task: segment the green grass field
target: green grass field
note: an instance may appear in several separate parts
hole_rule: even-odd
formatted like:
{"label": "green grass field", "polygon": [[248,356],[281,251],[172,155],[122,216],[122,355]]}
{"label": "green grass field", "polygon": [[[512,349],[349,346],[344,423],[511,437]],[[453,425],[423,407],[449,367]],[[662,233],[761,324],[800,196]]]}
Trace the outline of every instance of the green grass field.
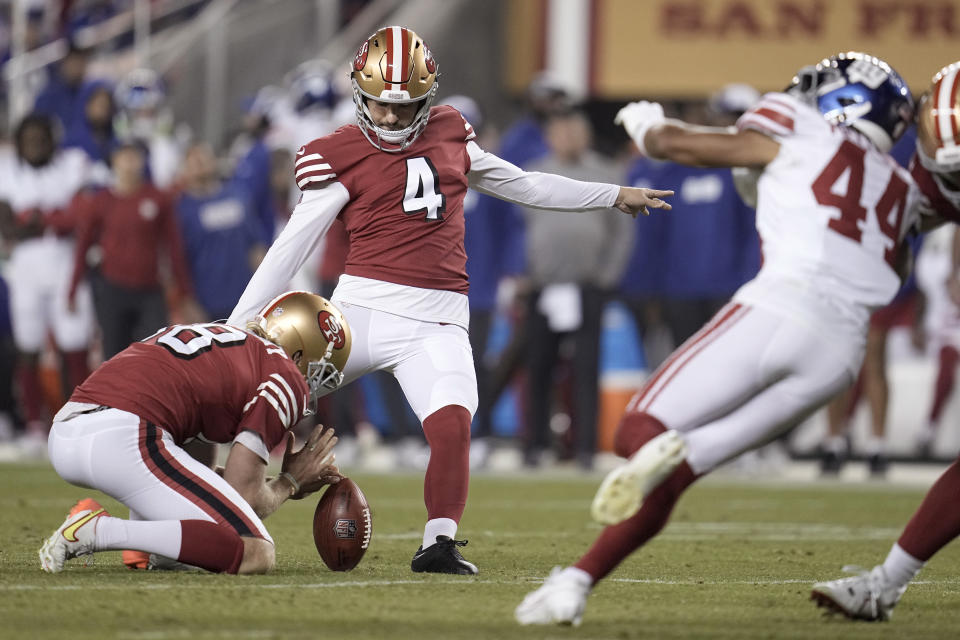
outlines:
{"label": "green grass field", "polygon": [[[847,486],[835,484],[770,486],[709,480],[687,493],[666,532],[623,564],[591,597],[581,628],[520,628],[511,617],[514,606],[554,565],[571,563],[587,546],[599,530],[588,522],[587,508],[599,476],[475,476],[460,536],[471,540],[463,554],[482,569],[478,578],[423,576],[409,572],[409,559],[417,546],[424,517],[420,475],[355,476],[372,505],[374,532],[371,548],[358,568],[346,574],[327,571],[313,548],[311,527],[314,499],[289,504],[266,521],[277,543],[278,566],[271,575],[249,577],[128,571],[120,563],[118,553],[99,554],[91,567],[72,561],[65,572],[51,576],[40,571],[36,551],[76,499],[90,493],[64,483],[47,466],[0,466],[2,516],[0,528],[0,638],[123,638],[147,640],[166,638],[477,638],[503,640],[510,638],[956,638],[960,606],[960,543],[943,550],[910,588],[890,623],[872,624],[825,618],[808,599],[811,582],[840,575],[841,564],[871,565],[882,558],[923,495],[923,490],[877,485]],[[120,516],[124,511],[108,499],[103,504]]]}

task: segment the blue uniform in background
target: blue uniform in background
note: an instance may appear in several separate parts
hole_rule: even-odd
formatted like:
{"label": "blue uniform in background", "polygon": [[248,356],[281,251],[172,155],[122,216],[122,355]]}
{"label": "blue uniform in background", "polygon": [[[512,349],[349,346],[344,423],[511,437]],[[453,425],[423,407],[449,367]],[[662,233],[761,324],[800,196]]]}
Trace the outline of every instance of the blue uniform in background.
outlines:
{"label": "blue uniform in background", "polygon": [[271,156],[269,148],[262,139],[255,139],[246,154],[241,158],[236,167],[233,180],[249,192],[255,217],[259,221],[261,241],[268,246],[272,243],[275,233],[276,213],[271,191]]}
{"label": "blue uniform in background", "polygon": [[248,193],[234,184],[226,184],[217,194],[205,197],[196,197],[184,192],[176,201],[177,214],[197,299],[212,319],[227,318],[238,301],[253,273],[249,258],[251,248],[263,244],[261,227],[253,212]]}

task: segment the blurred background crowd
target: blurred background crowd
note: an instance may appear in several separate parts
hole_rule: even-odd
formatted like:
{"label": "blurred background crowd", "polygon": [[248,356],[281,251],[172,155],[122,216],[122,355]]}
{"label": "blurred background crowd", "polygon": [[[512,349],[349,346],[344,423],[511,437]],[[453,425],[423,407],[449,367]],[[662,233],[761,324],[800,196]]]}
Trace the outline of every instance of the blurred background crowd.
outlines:
{"label": "blurred background crowd", "polygon": [[[355,120],[345,62],[358,42],[386,20],[408,23],[428,40],[441,66],[440,101],[456,106],[479,132],[481,146],[524,168],[587,180],[676,189],[672,212],[635,221],[614,211],[595,216],[527,210],[471,192],[465,204],[471,329],[480,393],[471,463],[478,467],[535,467],[565,460],[589,470],[609,447],[617,419],[633,390],[670,351],[697,331],[762,262],[752,209],[741,200],[728,170],[696,169],[643,159],[610,122],[622,100],[593,93],[543,62],[512,88],[500,75],[503,46],[482,72],[483,56],[465,54],[456,34],[439,35],[454,15],[466,15],[510,38],[511,3],[491,2],[481,11],[459,2],[434,3],[424,26],[414,9],[430,3],[350,0],[287,3],[226,0],[0,0],[0,294],[0,461],[43,456],[51,416],[93,367],[167,324],[225,319],[298,199],[291,163],[298,147]],[[954,230],[942,229],[917,246],[917,269],[893,304],[875,315],[860,381],[798,438],[774,445],[757,464],[779,464],[785,455],[820,456],[823,473],[838,474],[849,458],[866,459],[871,473],[883,477],[891,458],[886,429],[902,372],[890,377],[891,360],[926,370],[923,398],[912,390],[913,424],[893,449],[894,457],[926,459],[956,455],[955,439],[937,431],[952,396],[960,345],[952,337],[960,317],[953,290]],[[419,424],[390,375],[377,372],[323,399],[317,419],[338,429],[340,464],[423,467],[428,457]],[[783,88],[734,77],[694,94],[629,95],[662,99],[669,114],[704,125],[729,126],[767,90]],[[344,266],[348,240],[340,223],[290,287],[330,294]],[[915,136],[909,134],[894,151],[899,161],[908,162]],[[256,36],[241,37],[247,24],[257,24]],[[783,85],[797,65],[783,64]]]}

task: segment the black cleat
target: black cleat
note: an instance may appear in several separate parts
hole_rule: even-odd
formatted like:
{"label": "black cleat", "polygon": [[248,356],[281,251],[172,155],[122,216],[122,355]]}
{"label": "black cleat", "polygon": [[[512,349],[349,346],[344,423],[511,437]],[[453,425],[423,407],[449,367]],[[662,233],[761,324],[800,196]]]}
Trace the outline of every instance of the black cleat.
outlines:
{"label": "black cleat", "polygon": [[870,456],[868,460],[868,465],[870,476],[876,479],[881,479],[885,477],[889,466],[889,459],[884,454],[878,453]]}
{"label": "black cleat", "polygon": [[826,476],[836,476],[839,474],[846,462],[846,456],[836,451],[827,451],[823,453],[820,463],[820,467],[821,475]]}
{"label": "black cleat", "polygon": [[478,573],[478,568],[464,559],[457,548],[465,546],[467,541],[459,541],[440,534],[436,539],[436,543],[425,549],[419,547],[411,562],[411,568],[413,572],[422,572],[464,575],[474,575]]}

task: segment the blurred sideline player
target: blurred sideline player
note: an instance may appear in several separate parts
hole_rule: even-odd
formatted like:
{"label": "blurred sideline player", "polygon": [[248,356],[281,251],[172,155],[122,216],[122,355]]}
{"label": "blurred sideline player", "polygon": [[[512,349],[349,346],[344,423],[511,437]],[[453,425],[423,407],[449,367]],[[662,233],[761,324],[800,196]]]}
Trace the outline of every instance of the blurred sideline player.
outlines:
{"label": "blurred sideline player", "polygon": [[722,464],[785,433],[851,383],[861,364],[870,312],[891,300],[901,283],[895,267],[902,239],[918,220],[919,191],[907,171],[887,154],[912,119],[913,101],[905,82],[885,63],[869,55],[850,52],[801,69],[786,93],[768,93],[738,120],[736,130],[701,128],[665,118],[658,103],[629,104],[616,116],[645,155],[701,166],[739,166],[757,169],[757,220],[764,256],[762,268],[708,324],[672,354],[632,399],[615,435],[615,452],[630,459],[605,477],[591,507],[594,519],[608,526],[585,555],[570,568],[556,569],[541,587],[527,596],[515,612],[521,624],[579,623],[592,586],[663,528],[681,494],[697,479]]}
{"label": "blurred sideline player", "polygon": [[379,30],[360,45],[351,67],[357,122],[302,147],[296,154],[296,181],[304,195],[251,281],[231,317],[235,322],[261,306],[308,259],[336,217],[344,221],[350,241],[346,270],[332,296],[354,331],[355,349],[344,373],[346,383],[376,369],[392,372],[421,423],[431,450],[423,492],[428,515],[422,543],[410,564],[414,572],[476,574],[476,566],[464,560],[458,549],[466,543],[453,539],[468,496],[470,422],[477,405],[477,388],[468,332],[468,288],[465,267],[463,201],[467,188],[524,204],[564,210],[587,210],[613,207],[632,215],[649,207],[670,208],[656,197],[670,193],[581,182],[545,174],[526,173],[478,147],[472,127],[450,106],[432,107],[437,89],[437,64],[426,44],[410,29],[394,26]]}
{"label": "blurred sideline player", "polygon": [[958,286],[958,246],[960,239],[960,228],[951,225],[942,227],[927,235],[916,263],[917,283],[925,298],[924,325],[933,352],[938,356],[938,370],[931,405],[926,425],[919,432],[915,443],[917,455],[922,458],[930,458],[944,409],[955,388],[957,366],[960,361],[960,299]]}
{"label": "blurred sideline player", "polygon": [[83,151],[78,149],[56,150],[52,119],[48,116],[32,115],[23,118],[15,133],[16,159],[0,166],[0,202],[8,205],[0,208],[0,235],[12,244],[9,266],[10,305],[14,339],[18,352],[17,379],[23,416],[27,429],[24,445],[27,453],[40,453],[46,440],[49,414],[45,415],[38,360],[50,333],[62,357],[68,393],[89,374],[87,358],[94,322],[93,304],[89,287],[84,283],[77,288],[74,306],[67,301],[73,267],[75,222],[69,204],[89,179],[91,164]]}
{"label": "blurred sideline player", "polygon": [[[271,301],[244,330],[223,324],[197,324],[166,327],[107,361],[82,384],[55,417],[48,444],[53,469],[69,483],[102,491],[131,508],[131,520],[112,517],[92,499],[81,500],[38,552],[43,570],[61,572],[66,560],[100,551],[130,549],[159,555],[215,572],[264,573],[275,565],[274,543],[261,521],[288,499],[299,499],[339,479],[333,456],[334,432],[317,426],[302,449],[293,453],[293,436],[287,432],[306,415],[320,390],[338,387],[351,345],[349,328],[339,311],[319,295],[291,291]],[[193,439],[233,444],[221,475],[191,457],[182,446]],[[272,479],[264,477],[271,449],[286,441],[282,472]]]}
{"label": "blurred sideline player", "polygon": [[136,140],[142,142],[147,149],[149,178],[157,188],[164,189],[172,185],[180,169],[182,153],[174,134],[173,113],[164,104],[166,96],[164,85],[159,75],[151,69],[141,68],[130,71],[114,90],[117,113],[114,119],[114,126],[117,137],[124,140]]}
{"label": "blurred sideline player", "polygon": [[[957,497],[960,493],[960,460],[955,460],[933,485],[883,562],[869,570],[851,566],[844,569],[859,574],[853,577],[815,584],[811,596],[819,605],[826,606],[850,618],[868,620],[887,620],[910,582],[931,557],[960,534],[960,511],[957,507]],[[918,135],[915,160],[910,167],[917,183],[930,200],[937,215],[953,222],[960,222],[960,111],[957,106],[960,95],[960,61],[941,69],[934,77],[930,90],[922,97],[917,117]]]}

